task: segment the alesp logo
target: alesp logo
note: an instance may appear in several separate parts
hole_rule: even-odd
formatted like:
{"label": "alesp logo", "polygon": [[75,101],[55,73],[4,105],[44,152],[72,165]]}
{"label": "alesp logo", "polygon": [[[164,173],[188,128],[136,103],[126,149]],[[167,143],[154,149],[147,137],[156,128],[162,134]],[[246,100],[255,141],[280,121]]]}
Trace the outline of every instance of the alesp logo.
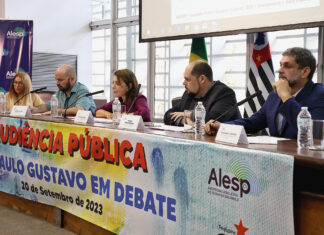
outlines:
{"label": "alesp logo", "polygon": [[227,190],[230,189],[234,191],[234,192],[238,192],[240,193],[240,197],[242,198],[244,194],[248,194],[250,191],[250,185],[249,181],[244,179],[240,179],[236,177],[230,177],[229,175],[223,174],[222,169],[223,168],[219,168],[217,173],[214,167],[212,169],[209,177],[208,184],[211,184],[212,182],[216,183],[213,185]]}
{"label": "alesp logo", "polygon": [[[10,71],[7,71],[6,75],[6,79],[13,79],[13,78],[16,74],[18,72],[23,72],[27,73],[26,72],[23,68],[19,67],[18,70],[16,68],[14,71],[8,70]],[[28,74],[30,73],[28,72],[27,72]]]}
{"label": "alesp logo", "polygon": [[16,72],[14,71],[7,71],[6,75],[6,79],[13,79],[16,74]]}
{"label": "alesp logo", "polygon": [[18,70],[16,68],[14,71],[8,70],[10,71],[7,71],[6,75],[6,79],[11,79],[15,76],[17,72],[25,72],[27,71],[23,71],[25,70],[19,67]]}
{"label": "alesp logo", "polygon": [[21,38],[27,35],[28,35],[28,33],[24,31],[24,29],[20,27],[17,27],[13,30],[11,30],[7,31],[7,35],[6,33],[7,38]]}
{"label": "alesp logo", "polygon": [[[241,198],[246,194],[257,197],[261,195],[268,188],[269,184],[269,180],[263,177],[259,177],[259,174],[252,170],[248,163],[245,160],[231,159],[226,166],[225,172],[221,167],[217,170],[214,168],[211,170],[208,182],[209,186],[208,189],[210,193],[215,195],[220,196],[237,201]],[[239,194],[236,193],[239,192]]]}

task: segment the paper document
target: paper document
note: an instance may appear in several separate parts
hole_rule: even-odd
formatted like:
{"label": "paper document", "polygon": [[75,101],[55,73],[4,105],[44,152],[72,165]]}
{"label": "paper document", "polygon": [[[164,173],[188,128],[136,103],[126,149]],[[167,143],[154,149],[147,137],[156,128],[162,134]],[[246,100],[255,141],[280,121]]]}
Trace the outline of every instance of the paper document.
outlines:
{"label": "paper document", "polygon": [[154,129],[165,130],[169,131],[182,132],[184,131],[184,127],[175,126],[167,125],[166,125],[162,123],[154,123],[148,128]]}
{"label": "paper document", "polygon": [[248,143],[251,144],[276,144],[279,142],[277,141],[284,140],[290,140],[286,138],[282,138],[270,136],[254,136],[252,137],[248,137]]}
{"label": "paper document", "polygon": [[107,123],[113,123],[111,119],[103,118],[98,118],[94,117],[94,122]]}

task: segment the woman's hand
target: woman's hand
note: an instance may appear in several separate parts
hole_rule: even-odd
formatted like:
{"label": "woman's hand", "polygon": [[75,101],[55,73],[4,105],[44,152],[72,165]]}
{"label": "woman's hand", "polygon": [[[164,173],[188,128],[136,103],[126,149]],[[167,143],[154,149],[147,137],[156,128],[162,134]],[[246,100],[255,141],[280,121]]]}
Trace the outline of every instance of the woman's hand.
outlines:
{"label": "woman's hand", "polygon": [[99,118],[103,118],[112,119],[112,113],[102,109],[100,109],[96,111],[95,116]]}
{"label": "woman's hand", "polygon": [[106,118],[108,119],[112,119],[112,113],[108,112],[106,114]]}

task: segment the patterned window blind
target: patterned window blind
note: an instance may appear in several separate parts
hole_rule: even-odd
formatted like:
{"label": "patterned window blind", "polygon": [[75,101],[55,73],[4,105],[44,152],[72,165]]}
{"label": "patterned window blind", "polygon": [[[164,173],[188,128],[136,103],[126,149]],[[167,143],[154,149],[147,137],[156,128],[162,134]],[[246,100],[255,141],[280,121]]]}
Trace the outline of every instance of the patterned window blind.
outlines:
{"label": "patterned window blind", "polygon": [[56,54],[48,53],[34,52],[32,60],[33,60],[32,65],[32,83],[33,89],[35,89],[46,86],[47,87],[46,91],[56,92],[58,88],[57,88],[54,76],[56,70],[60,65],[67,64],[71,65],[77,72],[77,55]]}

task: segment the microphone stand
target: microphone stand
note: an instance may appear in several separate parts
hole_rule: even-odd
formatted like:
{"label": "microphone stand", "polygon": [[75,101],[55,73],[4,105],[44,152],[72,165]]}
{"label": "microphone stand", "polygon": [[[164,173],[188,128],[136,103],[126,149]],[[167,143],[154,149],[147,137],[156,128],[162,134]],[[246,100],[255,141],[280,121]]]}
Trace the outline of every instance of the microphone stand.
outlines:
{"label": "microphone stand", "polygon": [[64,117],[65,120],[66,118],[67,114],[66,116],[67,109],[71,108],[72,106],[76,104],[79,100],[85,97],[91,96],[105,92],[103,91],[105,90],[101,90],[91,93],[86,94],[77,99],[76,101],[71,104],[65,109],[63,117]]}
{"label": "microphone stand", "polygon": [[38,89],[37,89],[29,92],[25,94],[21,97],[18,99],[17,100],[14,104],[15,105],[23,98],[28,95],[33,93],[38,92],[47,88],[48,87],[43,87]]}
{"label": "microphone stand", "polygon": [[129,109],[128,110],[126,114],[128,114],[135,103],[135,101],[138,96],[141,86],[141,84],[138,84],[138,88],[135,96],[134,99],[131,104]]}
{"label": "microphone stand", "polygon": [[248,97],[247,97],[236,104],[230,108],[225,112],[223,113],[214,120],[213,123],[217,122],[217,120],[218,120],[222,117],[224,116],[231,111],[236,107],[237,107],[254,98],[255,97],[256,97],[262,94],[262,92],[263,91],[259,90],[258,91]]}

